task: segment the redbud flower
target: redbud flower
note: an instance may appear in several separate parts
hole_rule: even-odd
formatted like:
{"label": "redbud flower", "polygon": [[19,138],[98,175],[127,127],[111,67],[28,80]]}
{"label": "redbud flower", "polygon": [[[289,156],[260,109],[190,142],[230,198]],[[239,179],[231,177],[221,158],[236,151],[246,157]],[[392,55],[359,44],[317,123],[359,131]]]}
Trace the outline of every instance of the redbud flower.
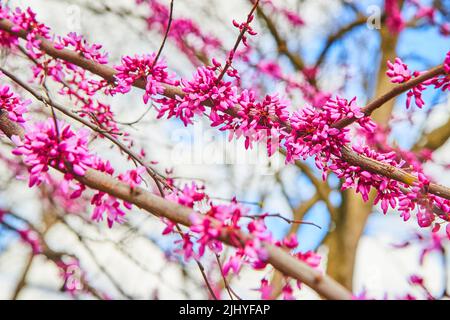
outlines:
{"label": "redbud flower", "polygon": [[170,75],[167,70],[167,65],[161,59],[155,62],[156,54],[152,52],[152,54],[129,56],[122,57],[122,63],[114,68],[118,71],[115,76],[117,82],[115,87],[109,90],[109,94],[122,93],[126,93],[130,91],[133,84],[139,80],[146,82],[145,93],[143,99],[145,104],[149,101],[150,97],[164,93],[164,83],[176,85],[179,84],[173,80],[173,75]]}
{"label": "redbud flower", "polygon": [[392,33],[398,33],[404,29],[405,23],[402,17],[398,1],[396,0],[385,0],[385,10],[387,18],[386,19],[386,23],[389,29]]}
{"label": "redbud flower", "polygon": [[81,129],[76,132],[72,131],[71,127],[63,122],[58,121],[58,130],[55,130],[55,124],[53,119],[50,118],[46,121],[27,126],[26,134],[22,142],[17,136],[13,139],[17,146],[13,151],[13,154],[24,156],[24,163],[29,167],[30,179],[29,183],[30,187],[34,185],[39,185],[42,181],[46,181],[47,172],[51,166],[68,173],[72,172],[80,176],[84,175],[86,171],[93,163],[93,156],[89,153],[87,145],[89,132],[85,129]]}
{"label": "redbud flower", "polygon": [[411,275],[409,279],[410,283],[416,285],[422,286],[424,281],[424,280],[421,276],[415,275]]}
{"label": "redbud flower", "polygon": [[67,36],[60,38],[55,44],[55,48],[60,49],[66,48],[70,48],[79,53],[85,58],[101,64],[105,64],[108,63],[107,57],[107,53],[102,53],[99,51],[102,47],[102,45],[95,44],[89,45],[85,39],[80,35],[78,35],[74,32],[70,32]]}
{"label": "redbud flower", "polygon": [[32,101],[28,100],[23,101],[12,91],[8,85],[3,85],[5,86],[0,86],[0,112],[5,109],[8,113],[8,116],[10,120],[20,123],[25,123],[23,116],[27,111],[27,107]]}
{"label": "redbud flower", "polygon": [[272,297],[272,293],[273,289],[270,285],[267,279],[262,279],[260,288],[257,290],[261,292],[261,299],[266,300],[270,300]]}
{"label": "redbud flower", "polygon": [[117,198],[114,197],[103,192],[99,191],[92,197],[91,202],[95,207],[93,213],[91,217],[94,221],[99,221],[103,220],[104,213],[106,213],[106,218],[109,228],[113,227],[114,222],[121,224],[125,221],[124,217],[125,213],[121,207],[120,208],[120,203]]}
{"label": "redbud flower", "polygon": [[393,64],[391,61],[387,61],[387,63],[389,70],[385,73],[391,78],[391,82],[396,83],[402,83],[407,81],[412,78],[411,77],[411,73],[408,69],[408,67],[398,56]]}

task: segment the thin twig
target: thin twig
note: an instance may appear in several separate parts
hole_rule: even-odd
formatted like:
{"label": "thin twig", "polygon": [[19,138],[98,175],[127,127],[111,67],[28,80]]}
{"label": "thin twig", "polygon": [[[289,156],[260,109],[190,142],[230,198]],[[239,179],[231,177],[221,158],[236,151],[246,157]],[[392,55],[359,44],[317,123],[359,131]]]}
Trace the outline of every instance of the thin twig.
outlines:
{"label": "thin twig", "polygon": [[170,29],[172,21],[173,17],[172,19],[174,4],[174,0],[171,0],[170,5],[169,19],[163,40],[157,54],[152,64],[151,69],[152,70],[156,64],[161,54],[167,39]]}

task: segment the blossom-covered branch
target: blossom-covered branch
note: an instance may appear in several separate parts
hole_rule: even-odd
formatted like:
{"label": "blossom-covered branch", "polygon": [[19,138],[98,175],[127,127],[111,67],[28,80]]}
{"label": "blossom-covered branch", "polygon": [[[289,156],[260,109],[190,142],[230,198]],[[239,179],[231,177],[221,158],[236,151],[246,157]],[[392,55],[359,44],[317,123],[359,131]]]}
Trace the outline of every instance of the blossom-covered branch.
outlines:
{"label": "blossom-covered branch", "polygon": [[[74,64],[102,77],[109,82],[114,83],[117,72],[115,69],[103,64],[97,63],[80,55],[76,52],[66,49],[59,49],[50,41],[46,39],[40,39],[39,45],[41,49],[51,56]],[[444,68],[442,65],[434,68],[418,77],[413,79],[408,82],[395,87],[390,91],[360,110],[365,114],[369,115],[376,109],[380,107],[387,101],[410,89],[416,85],[437,75],[444,74]],[[404,183],[411,184],[418,179],[409,174],[405,180],[405,174],[397,171],[400,169],[382,164],[374,165],[375,160],[369,160],[354,153],[353,151],[349,150],[347,159],[352,165],[364,166],[372,172],[386,176],[400,181]],[[163,93],[167,98],[183,97],[185,94],[181,88],[175,86],[162,83]],[[0,29],[1,29],[25,39],[28,33],[24,30],[13,31],[14,24],[8,20],[2,19],[0,22]],[[431,183],[430,192],[443,197],[450,200],[450,190],[449,188]],[[342,128],[358,119],[352,116],[341,120],[336,123],[337,127]],[[146,84],[144,79],[137,79],[132,85],[145,90]],[[290,125],[275,117],[274,121],[278,121],[289,130]],[[224,111],[235,116],[236,110],[232,109]],[[208,107],[211,103],[207,100],[202,103]]]}
{"label": "blossom-covered branch", "polygon": [[[78,181],[91,188],[108,194],[133,204],[142,209],[157,216],[166,218],[173,222],[188,226],[192,226],[192,210],[156,196],[138,187],[131,189],[129,185],[118,180],[114,179],[99,171],[91,169],[87,169],[82,176],[78,175],[74,176]],[[263,245],[267,251],[268,257],[267,261],[284,274],[294,278],[304,283],[325,297],[331,299],[350,299],[351,295],[347,290],[333,280],[294,258],[281,249],[269,244]],[[5,112],[0,112],[0,130],[10,137],[16,136],[23,137],[24,131],[19,125],[8,118]],[[228,233],[227,230],[223,230],[219,237],[223,241],[233,246],[237,245],[248,236],[241,234]],[[241,239],[237,243],[235,239]]]}

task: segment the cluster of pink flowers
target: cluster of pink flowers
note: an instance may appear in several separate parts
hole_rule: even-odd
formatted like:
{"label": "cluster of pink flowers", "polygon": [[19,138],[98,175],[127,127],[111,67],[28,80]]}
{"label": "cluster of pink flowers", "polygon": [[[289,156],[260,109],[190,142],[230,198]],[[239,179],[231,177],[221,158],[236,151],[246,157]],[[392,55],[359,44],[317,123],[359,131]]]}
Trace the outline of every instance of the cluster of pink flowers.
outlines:
{"label": "cluster of pink flowers", "polygon": [[230,82],[226,82],[222,80],[218,81],[218,77],[215,71],[218,68],[214,66],[212,67],[200,67],[190,81],[180,80],[185,94],[183,98],[178,97],[174,99],[167,98],[163,98],[156,100],[162,105],[158,110],[158,118],[162,117],[167,113],[168,118],[175,116],[181,119],[185,125],[192,124],[192,120],[195,115],[201,114],[206,110],[204,103],[209,101],[213,104],[214,108],[211,112],[210,118],[214,121],[219,119],[218,111],[224,111],[235,106],[236,88],[232,86]]}
{"label": "cluster of pink flowers", "polygon": [[[233,20],[233,26],[237,28],[243,34],[242,39],[243,44],[247,47],[248,47],[247,37],[245,34],[247,33],[252,36],[256,35],[258,33],[251,27],[250,23],[254,20],[254,15],[249,15],[246,21],[241,23],[240,23],[235,20]],[[233,52],[230,54],[233,55]]]}
{"label": "cluster of pink flowers", "polygon": [[[450,77],[447,73],[447,75],[437,76],[426,81],[425,81],[409,90],[407,93],[406,107],[409,108],[413,97],[416,105],[421,108],[426,104],[422,97],[423,92],[428,88],[426,87],[432,86],[436,89],[440,89],[444,92],[450,90]],[[421,72],[415,71],[413,74],[414,78],[422,74]]]}
{"label": "cluster of pink flowers", "polygon": [[173,192],[167,195],[166,198],[172,201],[180,204],[189,208],[193,208],[195,203],[201,202],[206,196],[204,192],[203,187],[199,186],[198,187],[193,181],[190,185],[186,184],[181,190],[181,192]]}
{"label": "cluster of pink flowers", "polygon": [[399,6],[399,2],[396,0],[385,0],[386,23],[387,26],[392,33],[397,33],[401,32],[404,28],[405,27],[405,23],[401,13],[401,10]]}
{"label": "cluster of pink flowers", "polygon": [[409,69],[408,71],[408,66],[399,58],[397,57],[393,64],[391,61],[387,61],[388,69],[389,70],[385,73],[391,78],[391,82],[396,83],[402,83],[407,81],[411,79],[411,73]]}
{"label": "cluster of pink flowers", "polygon": [[128,170],[128,171],[118,176],[119,180],[128,184],[132,190],[139,186],[142,182],[143,180],[141,176],[143,174],[146,172],[146,168],[141,166],[137,168],[132,170]]}
{"label": "cluster of pink flowers", "polygon": [[[230,66],[236,51],[229,52],[225,67],[214,59],[211,66],[199,66],[191,80],[176,81],[168,71],[167,65],[153,54],[125,56],[116,68],[116,84],[112,88],[104,81],[93,80],[83,69],[66,62],[55,59],[41,61],[40,38],[50,39],[49,29],[35,19],[35,15],[31,10],[10,12],[0,6],[0,17],[10,19],[15,24],[14,31],[28,30],[27,52],[39,62],[33,69],[35,79],[42,81],[47,74],[63,85],[60,93],[76,100],[77,105],[81,104],[80,116],[89,117],[103,129],[119,134],[110,106],[90,98],[103,88],[108,94],[127,93],[137,81],[145,83],[144,103],[152,99],[158,103],[158,117],[178,117],[185,125],[192,124],[195,115],[207,113],[212,125],[230,133],[230,137],[245,137],[245,147],[250,148],[252,144],[267,139],[268,154],[272,155],[281,145],[285,148],[287,162],[314,157],[316,165],[322,171],[324,180],[328,172],[333,172],[344,181],[342,189],[353,188],[367,201],[372,188],[378,192],[374,204],[380,203],[383,212],[397,208],[404,220],[409,220],[412,211],[417,209],[417,220],[421,227],[432,227],[436,232],[444,222],[450,238],[450,201],[433,195],[425,194],[430,182],[419,165],[413,166],[419,177],[412,187],[348,163],[342,159],[342,150],[350,140],[349,128],[336,128],[334,124],[346,118],[354,119],[365,134],[373,134],[376,126],[358,107],[355,99],[333,98],[308,86],[301,86],[290,79],[285,79],[279,65],[270,61],[261,62],[257,68],[274,78],[286,80],[291,87],[299,88],[314,104],[290,113],[286,102],[277,95],[267,95],[259,102],[256,90],[240,90],[238,71]],[[229,204],[214,204],[199,186],[192,184],[169,194],[168,199],[193,209],[199,203],[207,203],[206,212],[192,214],[190,231],[198,239],[196,247],[189,232],[181,235],[182,251],[186,259],[202,257],[208,249],[215,253],[222,252],[222,237],[227,236],[237,248],[225,263],[222,270],[225,275],[231,272],[238,273],[245,262],[257,270],[266,267],[268,256],[265,244],[273,244],[292,252],[298,245],[296,238],[291,236],[276,242],[265,225],[265,215],[250,217],[248,209],[233,201]],[[22,140],[15,137],[16,148],[12,153],[23,156],[25,164],[29,166],[30,186],[51,182],[48,173],[50,165],[65,172],[60,195],[76,199],[84,192],[85,186],[73,180],[73,174],[83,176],[90,167],[113,177],[115,171],[110,164],[90,154],[87,147],[88,134],[85,130],[73,131],[69,125],[50,119],[44,122],[26,126],[26,133]],[[130,209],[132,205],[98,190],[90,200],[94,208],[92,219],[98,221],[105,217],[109,226],[124,221],[125,209]],[[200,33],[199,29],[191,20],[174,18],[169,36],[183,49],[191,54],[192,48],[187,45],[187,35],[194,35],[202,40],[204,46],[217,47],[218,43]],[[101,45],[90,45],[79,35],[71,33],[55,42],[56,49],[71,48],[87,59],[100,63],[107,63],[106,54],[100,53]],[[6,85],[0,88],[0,104],[12,121],[23,123],[27,104],[19,99]],[[365,146],[353,145],[352,150],[358,154],[396,168],[403,168],[405,164],[393,151],[381,152]],[[435,77],[416,86],[407,93],[407,108],[413,97],[417,106],[423,107],[422,92],[429,86],[449,90],[449,75]],[[403,83],[422,73],[411,72],[399,57],[393,63],[389,61],[387,74],[393,83]],[[146,0],[153,13],[147,20],[150,27],[156,25],[163,31],[169,15],[167,7],[154,0]],[[405,25],[397,2],[386,0],[387,25],[394,32],[399,33]],[[131,191],[140,185],[145,168],[141,167],[121,174],[116,177],[130,186]],[[243,23],[233,22],[234,26],[240,30],[243,43],[248,46],[246,34],[257,34],[250,25],[254,17],[251,13]],[[297,253],[292,256],[315,268],[319,267],[320,257],[313,252]],[[70,269],[79,267],[77,262],[63,265],[65,283],[70,280],[68,291],[74,291],[77,283],[72,277]],[[170,98],[161,96],[165,90],[165,84],[180,85],[184,95]],[[34,253],[40,249],[29,231],[22,231],[20,236],[32,245]],[[302,25],[301,17],[284,9],[283,14],[295,25]],[[0,35],[1,43],[9,47],[17,45],[17,37]],[[293,287],[287,281],[282,290],[285,299],[293,299]],[[263,297],[270,297],[272,290],[264,278],[260,290]],[[316,78],[317,68],[310,68],[303,74],[309,81]],[[175,223],[166,220],[167,226],[163,233],[168,234],[174,232]],[[445,57],[444,66],[446,73],[450,73],[450,52]],[[433,12],[424,9],[417,15],[433,19]],[[224,80],[225,71],[230,80]]]}
{"label": "cluster of pink flowers", "polygon": [[[44,182],[49,184],[52,182],[48,173],[50,166],[65,172],[64,178],[65,182],[61,184],[61,195],[66,195],[73,199],[79,198],[85,189],[83,184],[72,182],[74,174],[83,176],[88,168],[92,168],[113,176],[114,171],[109,162],[105,162],[90,153],[87,146],[88,138],[88,131],[82,128],[75,133],[69,125],[59,121],[57,130],[54,121],[51,117],[45,122],[40,122],[33,125],[26,124],[27,130],[23,139],[13,137],[17,147],[12,151],[16,155],[24,156],[24,163],[29,167],[28,171],[30,176],[29,183],[30,187]],[[111,228],[114,222],[122,223],[125,213],[121,206],[130,209],[132,205],[126,202],[121,203],[118,199],[103,192],[99,191],[92,197],[91,203],[95,207],[91,218],[96,221],[102,220],[106,211],[108,224]],[[119,175],[118,179],[129,184],[130,188],[134,188],[142,182],[140,175],[145,169],[139,168]]]}
{"label": "cluster of pink flowers", "polygon": [[87,201],[82,201],[85,199],[80,199],[81,196],[86,189],[85,185],[75,180],[62,179],[58,179],[54,177],[49,175],[47,178],[47,183],[46,187],[52,195],[54,203],[64,210],[67,214],[79,214],[87,211]]}
{"label": "cluster of pink flowers", "polygon": [[170,75],[167,70],[167,66],[162,60],[155,61],[156,57],[155,53],[151,54],[141,55],[142,56],[136,55],[133,57],[127,56],[123,57],[121,65],[116,66],[115,69],[118,71],[115,76],[117,83],[115,87],[109,90],[110,94],[121,93],[126,93],[130,91],[132,85],[139,80],[144,80],[146,84],[144,97],[143,99],[146,104],[151,96],[164,93],[164,83],[174,85],[178,85],[178,82],[173,80],[173,75]]}
{"label": "cluster of pink flowers", "polygon": [[[18,38],[10,33],[2,30],[0,32],[0,43],[1,47],[8,48],[14,48],[17,46],[18,42]],[[1,4],[0,5],[0,19],[9,19],[10,17],[10,12],[8,8]]]}
{"label": "cluster of pink flowers", "polygon": [[[350,141],[349,128],[340,129],[333,127],[333,124],[345,118],[357,118],[356,122],[367,135],[373,134],[376,124],[360,110],[355,99],[349,101],[339,97],[329,99],[319,108],[305,107],[291,114],[287,111],[287,105],[277,97],[268,96],[261,102],[256,101],[254,91],[244,90],[240,93],[232,83],[216,79],[220,64],[216,63],[211,67],[200,67],[192,81],[182,81],[185,97],[173,99],[165,98],[158,100],[160,104],[159,118],[168,112],[168,117],[177,116],[186,124],[191,123],[194,115],[206,112],[205,104],[209,105],[209,116],[212,126],[218,126],[222,130],[230,130],[231,136],[245,137],[245,144],[247,148],[264,137],[268,139],[268,154],[272,154],[281,143],[286,148],[287,162],[302,158],[315,157],[317,167],[322,170],[324,179],[329,169],[344,180],[343,189],[354,187],[367,202],[370,189],[377,189],[376,203],[380,202],[383,212],[387,212],[389,206],[395,208],[401,198],[404,204],[400,208],[404,217],[416,206],[410,205],[408,210],[405,205],[403,188],[409,187],[384,176],[370,172],[349,164],[341,159],[341,148]],[[400,168],[404,165],[404,161],[397,162],[395,152],[380,153],[366,146],[353,146],[353,151],[383,163]],[[389,74],[397,82],[406,81],[411,75],[401,60],[397,59],[391,66]],[[438,76],[414,88],[410,92],[416,95],[416,102],[421,106],[419,94],[429,85],[437,86]],[[448,212],[445,199],[430,196],[431,202],[444,208],[444,212]],[[421,226],[426,226],[423,213],[418,212],[418,221]],[[287,130],[289,124],[291,130]]]}
{"label": "cluster of pink flowers", "polygon": [[416,0],[408,0],[408,1],[416,11],[414,17],[414,18],[418,20],[423,18],[427,24],[438,27],[437,28],[443,36],[450,36],[450,24],[447,19],[441,19],[440,18],[441,22],[437,17],[440,12],[437,7],[428,5],[424,1]]}
{"label": "cluster of pink flowers", "polygon": [[[7,6],[0,4],[0,18],[10,20],[13,24],[12,31],[17,32],[21,30],[25,30],[29,33],[27,37],[26,49],[31,56],[36,59],[42,55],[39,47],[40,45],[40,37],[46,38],[50,38],[49,32],[49,28],[36,20],[36,14],[29,8],[23,12],[19,7],[14,10],[10,10]],[[15,48],[18,44],[18,37],[7,32],[0,31],[0,44],[9,48]]]}
{"label": "cluster of pink flowers", "polygon": [[[42,83],[46,77],[50,77],[63,86],[58,93],[69,98],[74,99],[74,103],[81,106],[80,115],[89,117],[92,123],[99,126],[103,130],[107,131],[112,134],[119,134],[119,129],[114,119],[114,115],[110,109],[110,106],[97,100],[92,98],[98,91],[108,87],[107,81],[94,79],[86,70],[68,62],[59,59],[49,58],[40,48],[41,38],[50,39],[53,37],[57,39],[54,43],[55,48],[60,49],[66,48],[75,51],[87,59],[96,63],[105,64],[108,62],[106,53],[102,53],[100,50],[103,46],[96,44],[88,44],[86,40],[81,36],[74,33],[70,33],[64,37],[57,37],[50,34],[50,28],[43,24],[37,21],[35,13],[29,8],[25,11],[18,9],[11,11],[8,9],[0,6],[0,16],[13,22],[14,26],[14,31],[25,30],[28,32],[26,49],[28,54],[34,58],[35,65],[32,66],[34,80]],[[18,44],[16,36],[7,46],[16,48]],[[9,41],[7,36],[3,37],[3,33],[1,33],[3,42]],[[123,136],[127,136],[125,132]]]}
{"label": "cluster of pink flowers", "polygon": [[93,160],[93,156],[89,153],[87,145],[88,141],[88,131],[81,128],[78,132],[74,132],[69,125],[59,121],[56,129],[54,119],[49,118],[46,122],[39,122],[33,125],[26,124],[26,132],[22,141],[17,137],[14,139],[17,146],[13,151],[13,154],[23,156],[25,165],[29,166],[30,180],[29,186],[38,185],[42,182],[47,180],[47,174],[50,165],[66,172],[73,172],[78,175],[83,176],[88,168],[92,166]]}
{"label": "cluster of pink flowers", "polygon": [[446,223],[446,231],[450,239],[450,201],[434,195],[430,195],[426,194],[430,181],[423,173],[418,173],[418,179],[414,184],[407,194],[403,194],[398,196],[399,204],[399,211],[402,212],[402,216],[405,221],[410,218],[410,212],[417,207],[417,219],[419,226],[425,228],[431,226],[434,233],[440,230],[442,223]]}
{"label": "cluster of pink flowers", "polygon": [[[204,192],[204,188],[193,183],[171,193],[166,198],[179,204],[193,208],[198,204],[203,203],[203,207],[207,207],[206,212],[202,214],[194,211],[191,215],[191,225],[190,230],[193,234],[192,236],[187,233],[181,234],[181,240],[175,240],[176,245],[182,243],[179,252],[184,254],[185,260],[194,257],[199,258],[205,255],[207,249],[214,253],[218,254],[222,252],[222,237],[227,237],[236,247],[234,253],[229,256],[222,267],[223,274],[227,275],[231,272],[238,274],[243,264],[249,265],[254,269],[263,269],[267,266],[268,253],[264,246],[269,243],[291,251],[296,249],[298,245],[295,235],[291,235],[280,241],[275,241],[265,223],[266,214],[255,216],[249,215],[249,209],[241,205],[234,198],[229,204],[216,204],[211,201]],[[319,267],[320,257],[312,251],[303,253],[298,252],[291,255],[315,268]],[[167,220],[162,234],[166,235],[174,232],[175,223]],[[192,237],[196,237],[197,250],[193,243]],[[243,221],[250,218],[249,222]]]}
{"label": "cluster of pink flowers", "polygon": [[446,72],[446,73],[450,74],[450,51],[448,52],[447,52],[444,62],[444,69]]}
{"label": "cluster of pink flowers", "polygon": [[[450,75],[439,75],[419,84],[411,89],[407,93],[406,107],[409,108],[411,104],[412,99],[414,98],[415,103],[420,109],[426,104],[422,97],[423,91],[425,91],[428,86],[432,86],[436,89],[440,89],[444,91],[448,90],[450,86]],[[388,61],[387,63],[388,67],[388,71],[385,73],[391,78],[391,82],[396,83],[403,83],[411,79],[411,78],[420,76],[423,73],[416,71],[412,73],[407,66],[400,58],[396,58],[394,62]],[[444,69],[446,73],[450,73],[450,52],[448,52],[444,60]]]}
{"label": "cluster of pink flowers", "polygon": [[[308,251],[304,253],[300,252],[293,254],[296,258],[304,262],[313,268],[318,268],[321,260],[321,257],[312,251]],[[261,298],[265,300],[273,299],[273,287],[269,283],[267,279],[263,278],[261,281],[260,287],[258,290],[261,294]],[[276,245],[289,250],[293,250],[297,248],[298,244],[296,236],[292,234],[281,241],[277,241]],[[281,293],[284,300],[294,300],[295,298],[293,294],[293,288],[289,281],[289,278],[286,277],[285,284],[282,288]],[[297,287],[301,290],[301,282],[297,281]]]}
{"label": "cluster of pink flowers", "polygon": [[0,86],[0,111],[5,110],[8,114],[9,119],[16,122],[21,123],[25,123],[24,115],[27,111],[27,106],[32,102],[29,100],[24,100],[26,101],[21,100],[19,96],[12,91],[8,85]]}
{"label": "cluster of pink flowers", "polygon": [[36,19],[36,14],[28,7],[25,12],[19,9],[21,8],[16,8],[14,12],[11,12],[11,16],[7,17],[14,23],[13,31],[17,32],[21,30],[25,30],[28,32],[27,37],[26,49],[31,56],[36,59],[44,55],[40,49],[41,38],[50,39],[49,28],[44,24],[40,22]]}
{"label": "cluster of pink flowers", "polygon": [[245,139],[245,147],[248,148],[252,146],[252,142],[256,142],[266,138],[268,154],[271,155],[278,149],[280,140],[284,137],[283,124],[289,119],[288,104],[287,102],[275,95],[274,96],[266,95],[263,101],[257,101],[253,91],[245,90],[239,96],[237,102],[239,106],[238,116],[242,117],[243,121],[239,123],[230,121],[222,127],[222,130],[231,130],[230,139],[233,133],[238,138],[244,135]]}
{"label": "cluster of pink flowers", "polygon": [[60,39],[55,43],[55,48],[60,49],[69,48],[77,52],[87,59],[88,59],[101,64],[108,64],[107,53],[100,52],[102,45],[95,44],[89,45],[85,39],[80,35],[79,35],[74,32],[70,32],[67,36],[58,38]]}
{"label": "cluster of pink flowers", "polygon": [[[366,141],[371,145],[375,146],[376,152],[367,148],[364,154],[370,158],[380,161],[379,154],[390,159],[388,163],[394,167],[412,169],[416,174],[418,178],[411,187],[405,184],[394,181],[382,176],[372,174],[368,172],[364,173],[365,178],[362,181],[370,183],[369,177],[376,180],[381,181],[381,183],[375,183],[365,188],[357,187],[357,190],[370,190],[370,187],[374,187],[377,191],[376,203],[380,202],[382,211],[386,213],[390,207],[400,212],[400,216],[406,221],[410,219],[413,212],[416,212],[416,216],[419,226],[425,228],[430,227],[432,231],[437,233],[444,224],[448,236],[450,239],[450,201],[446,199],[427,193],[431,180],[424,174],[423,161],[431,160],[431,155],[429,150],[423,150],[417,154],[411,151],[402,149],[398,147],[391,147],[387,141],[388,137],[387,132],[378,128],[372,135],[360,129],[359,133],[365,136]],[[344,187],[347,187],[348,182],[350,187],[355,185],[356,180],[352,177],[344,182]],[[354,170],[361,175],[359,167],[350,167],[349,174]],[[361,184],[361,178],[356,182]],[[382,158],[380,162],[386,162]],[[346,164],[340,164],[339,167]]]}
{"label": "cluster of pink flowers", "polygon": [[[76,51],[85,58],[94,62],[103,64],[107,63],[107,54],[100,52],[101,45],[95,44],[90,45],[81,36],[74,33],[70,33],[64,37],[57,37],[50,34],[50,28],[36,20],[36,14],[29,8],[24,11],[18,8],[12,12],[7,7],[0,6],[0,17],[9,20],[14,24],[13,31],[26,30],[28,34],[26,48],[27,54],[33,58],[35,63],[32,67],[33,73],[33,79],[42,84],[45,78],[49,77],[62,85],[59,94],[66,96],[74,100],[75,105],[81,105],[80,116],[88,116],[92,122],[99,126],[112,134],[118,134],[119,130],[114,120],[114,116],[110,109],[109,105],[100,102],[91,98],[95,94],[102,89],[108,86],[107,81],[93,79],[86,70],[68,62],[61,60],[48,57],[40,48],[41,39],[50,39],[54,37],[57,39],[54,43],[55,48],[60,49],[67,48]],[[1,45],[13,48],[17,48],[18,42],[17,36],[12,36],[8,33],[0,32]],[[21,123],[20,111],[24,109],[17,104],[15,115]],[[10,116],[14,116],[10,110]]]}
{"label": "cluster of pink flowers", "polygon": [[[102,221],[106,213],[106,220],[109,228],[112,228],[113,224],[116,223],[122,224],[125,220],[125,209],[131,209],[132,205],[126,201],[122,201],[113,196],[99,190],[91,199],[91,204],[95,206],[91,218],[95,221]],[[132,190],[139,186],[143,182],[141,175],[145,172],[145,167],[138,167],[137,169],[133,169],[119,175],[118,179],[126,183],[130,186],[130,190]],[[105,162],[98,158],[96,158],[93,168],[109,175],[113,176],[114,170],[108,161]]]}
{"label": "cluster of pink flowers", "polygon": [[333,168],[335,167],[341,156],[341,148],[350,141],[348,128],[341,129],[333,128],[334,123],[345,118],[356,118],[359,125],[368,132],[373,132],[376,126],[372,120],[364,114],[356,104],[355,98],[349,101],[340,97],[336,97],[327,101],[320,110],[310,107],[306,107],[298,111],[294,112],[290,119],[292,130],[284,143],[287,153],[287,161],[292,161],[301,158],[305,159],[311,156],[315,157],[316,166],[323,171],[324,179],[330,161],[335,161]]}
{"label": "cluster of pink flowers", "polygon": [[[122,134],[122,136],[125,140],[128,136],[128,133],[124,132],[121,132],[115,120],[115,116],[112,110],[110,105],[102,103],[99,100],[89,99],[87,101],[83,100],[87,103],[82,103],[79,113],[80,117],[85,117],[91,120],[91,122],[99,126],[101,129],[106,131],[112,135],[117,135]],[[99,136],[102,137],[102,135]]]}
{"label": "cluster of pink flowers", "polygon": [[[440,32],[443,36],[450,36],[450,25],[444,17],[442,23],[436,18],[438,11],[435,7],[424,4],[419,0],[408,0],[403,2],[411,7],[407,9],[412,9],[414,13],[413,18],[416,20],[420,20],[424,19],[428,25],[432,25],[437,27]],[[396,0],[385,0],[386,24],[389,29],[392,33],[398,33],[402,31],[405,27],[407,23],[403,17],[401,11],[400,2]]]}
{"label": "cluster of pink flowers", "polygon": [[116,198],[104,192],[99,191],[91,198],[91,203],[94,207],[93,213],[91,217],[93,220],[98,222],[102,220],[106,212],[106,220],[108,224],[109,228],[111,228],[115,222],[120,224],[124,222],[125,211],[122,209],[120,201]]}

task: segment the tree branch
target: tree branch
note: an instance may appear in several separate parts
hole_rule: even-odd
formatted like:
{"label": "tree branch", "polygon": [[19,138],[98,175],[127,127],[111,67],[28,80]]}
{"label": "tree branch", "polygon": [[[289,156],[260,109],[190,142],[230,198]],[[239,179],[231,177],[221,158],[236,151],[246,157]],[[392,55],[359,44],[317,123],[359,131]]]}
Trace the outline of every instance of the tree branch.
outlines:
{"label": "tree branch", "polygon": [[412,149],[413,152],[417,152],[423,149],[436,150],[446,143],[450,136],[450,117],[446,123],[441,126],[422,136],[415,144]]}

